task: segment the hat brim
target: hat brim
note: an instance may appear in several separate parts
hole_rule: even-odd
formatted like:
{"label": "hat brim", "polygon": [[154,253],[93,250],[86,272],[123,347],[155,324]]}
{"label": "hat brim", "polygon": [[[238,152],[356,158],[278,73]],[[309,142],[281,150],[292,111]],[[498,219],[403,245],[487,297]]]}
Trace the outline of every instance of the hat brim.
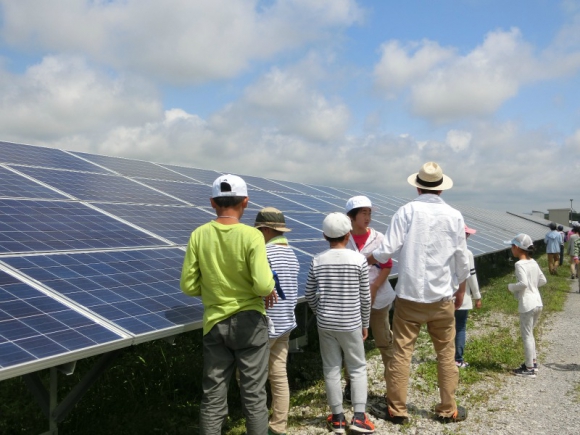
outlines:
{"label": "hat brim", "polygon": [[410,185],[426,190],[441,191],[450,189],[453,185],[452,179],[445,175],[443,175],[443,180],[441,184],[435,187],[431,187],[422,185],[416,181],[418,172],[409,176],[407,180]]}
{"label": "hat brim", "polygon": [[255,224],[255,228],[259,228],[264,227],[268,228],[281,232],[288,232],[292,231],[291,229],[284,227],[276,227],[272,225],[261,223],[259,224]]}
{"label": "hat brim", "polygon": [[477,231],[474,229],[467,227],[466,226],[465,232],[468,234],[475,234]]}

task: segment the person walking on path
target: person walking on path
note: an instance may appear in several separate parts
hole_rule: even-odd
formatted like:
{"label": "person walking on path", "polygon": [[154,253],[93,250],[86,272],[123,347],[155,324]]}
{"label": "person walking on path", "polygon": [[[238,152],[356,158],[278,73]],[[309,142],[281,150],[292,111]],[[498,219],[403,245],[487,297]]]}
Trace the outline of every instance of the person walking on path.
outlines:
{"label": "person walking on path", "polygon": [[266,207],[257,214],[254,225],[264,236],[268,261],[272,270],[276,275],[285,298],[284,300],[280,299],[274,306],[266,310],[267,315],[271,320],[274,327],[269,334],[269,353],[268,378],[270,385],[272,401],[271,405],[272,413],[269,423],[268,435],[285,435],[288,417],[290,398],[290,393],[287,372],[287,362],[290,332],[296,327],[295,311],[298,295],[298,283],[299,263],[293,250],[289,245],[285,234],[291,231],[286,225],[285,217],[281,211],[272,207]]}
{"label": "person walking on path", "polygon": [[200,296],[204,307],[203,322],[203,349],[202,398],[200,408],[200,433],[207,435],[220,435],[223,424],[228,415],[227,395],[229,383],[237,365],[240,375],[240,390],[248,435],[268,435],[268,415],[266,385],[268,373],[268,324],[265,309],[277,301],[274,279],[267,259],[264,239],[258,230],[238,222],[248,204],[247,186],[242,178],[232,175],[222,175],[215,180],[212,187],[211,205],[216,211],[216,219],[199,227],[192,232],[185,255],[180,282],[181,290],[189,296]]}
{"label": "person walking on path", "polygon": [[[373,411],[383,418],[396,424],[403,424],[408,421],[407,394],[410,364],[415,343],[420,331],[421,325],[426,324],[437,355],[440,401],[435,408],[437,419],[443,423],[462,421],[467,417],[467,410],[456,405],[455,394],[458,383],[458,369],[455,363],[455,312],[463,303],[466,281],[470,271],[465,235],[465,224],[461,213],[444,202],[440,196],[441,192],[454,186],[452,180],[444,174],[440,166],[434,162],[428,162],[421,167],[419,172],[409,176],[407,182],[416,188],[419,195],[415,200],[401,207],[394,215],[381,245],[367,258],[370,264],[387,261],[391,257],[398,258],[399,267],[393,323],[393,356],[388,365],[387,376],[386,411],[382,412],[382,407]],[[454,288],[459,288],[454,296]]]}
{"label": "person walking on path", "polygon": [[550,231],[545,235],[544,241],[546,245],[546,254],[547,252],[549,271],[551,275],[556,275],[558,270],[560,250],[560,246],[562,242],[562,236],[557,230],[557,224],[553,222],[549,224]]}
{"label": "person walking on path", "polygon": [[575,257],[574,250],[576,241],[580,237],[578,233],[580,228],[574,225],[570,231],[568,238],[568,253],[570,261],[570,270],[571,274],[570,279],[574,279],[578,278],[578,274],[576,262],[574,260],[574,255]]}
{"label": "person walking on path", "polygon": [[[455,342],[455,360],[457,367],[462,368],[470,366],[464,359],[464,351],[466,339],[466,329],[469,311],[475,304],[475,308],[480,309],[482,305],[480,292],[476,272],[473,253],[468,249],[467,251],[469,260],[470,274],[467,280],[465,294],[462,306],[455,312],[455,327],[456,331]],[[465,226],[466,239],[471,235],[476,233],[476,230]]]}
{"label": "person walking on path", "polygon": [[531,237],[522,233],[510,241],[512,255],[519,260],[515,264],[515,272],[517,283],[508,284],[508,289],[518,301],[518,310],[520,317],[520,330],[522,338],[525,356],[525,362],[512,372],[516,375],[535,379],[538,368],[536,344],[533,331],[539,321],[543,306],[541,296],[538,288],[544,285],[547,281],[537,262],[530,257],[535,249]]}
{"label": "person walking on path", "polygon": [[558,224],[557,229],[561,236],[562,241],[561,242],[560,247],[559,266],[563,266],[564,253],[565,243],[567,240],[567,236],[565,232],[564,233],[564,229],[563,225],[559,225]]}

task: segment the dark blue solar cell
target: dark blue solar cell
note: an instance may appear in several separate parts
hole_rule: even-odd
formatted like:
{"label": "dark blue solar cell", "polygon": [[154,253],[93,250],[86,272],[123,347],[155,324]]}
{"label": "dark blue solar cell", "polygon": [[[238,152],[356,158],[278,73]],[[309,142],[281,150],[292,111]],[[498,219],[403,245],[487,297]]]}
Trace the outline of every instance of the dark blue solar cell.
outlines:
{"label": "dark blue solar cell", "polygon": [[30,317],[21,318],[22,323],[26,324],[26,325],[40,333],[45,334],[61,330],[67,329],[67,326],[53,317],[46,314],[41,314]]}
{"label": "dark blue solar cell", "polygon": [[175,243],[183,245],[187,244],[192,231],[196,228],[210,221],[215,218],[215,212],[211,211],[207,208],[179,207],[147,206],[119,204],[99,204],[99,208],[158,235]]}
{"label": "dark blue solar cell", "polygon": [[93,324],[93,321],[82,315],[81,314],[71,310],[61,311],[52,313],[52,317],[57,320],[64,324],[68,327],[75,329],[84,326],[88,326]]}
{"label": "dark blue solar cell", "polygon": [[0,344],[0,367],[7,367],[23,363],[34,359],[34,357],[30,354],[14,344],[10,342],[7,342]]}
{"label": "dark blue solar cell", "polygon": [[31,328],[20,321],[15,319],[0,322],[0,335],[11,341],[22,339],[31,336],[38,335],[38,333]]}
{"label": "dark blue solar cell", "polygon": [[211,186],[213,183],[222,173],[211,170],[198,169],[194,168],[184,167],[163,164],[161,165],[181,174],[187,177],[197,181]]}
{"label": "dark blue solar cell", "polygon": [[120,319],[120,320],[116,322],[119,326],[135,334],[142,334],[156,330],[154,327],[143,322],[139,318],[131,317]]}
{"label": "dark blue solar cell", "polygon": [[0,166],[0,197],[15,198],[62,199],[67,197],[38,183]]}
{"label": "dark blue solar cell", "polygon": [[47,168],[54,168],[104,173],[110,172],[104,169],[62,151],[58,149],[16,144],[5,142],[0,142],[0,162],[26,165],[39,166]]}
{"label": "dark blue solar cell", "polygon": [[72,153],[80,156],[90,161],[112,170],[120,174],[132,177],[144,177],[163,180],[177,180],[186,181],[188,178],[181,175],[156,164],[150,162],[128,159],[77,152]]}
{"label": "dark blue solar cell", "polygon": [[18,252],[108,248],[164,245],[160,240],[80,203],[57,201],[36,201],[0,199],[0,215],[3,221],[14,220],[10,225],[11,229],[6,228],[0,232],[0,252]]}
{"label": "dark blue solar cell", "polygon": [[38,336],[22,339],[17,342],[18,346],[31,354],[38,359],[64,353],[68,350],[66,348],[61,346],[55,342],[48,338],[44,336]]}
{"label": "dark blue solar cell", "polygon": [[2,304],[2,310],[8,314],[15,318],[19,318],[32,316],[36,315],[41,314],[41,311],[24,301],[20,300],[12,300],[14,301],[9,301]]}
{"label": "dark blue solar cell", "polygon": [[68,330],[59,331],[47,334],[47,337],[54,341],[59,343],[62,346],[70,351],[77,350],[89,347],[95,345],[96,343],[82,334],[75,330],[66,329]]}
{"label": "dark blue solar cell", "polygon": [[161,180],[148,180],[144,179],[139,181],[145,184],[189,203],[196,206],[203,206],[210,207],[211,186],[190,182],[189,183],[165,181]]}
{"label": "dark blue solar cell", "polygon": [[76,331],[82,334],[93,341],[98,344],[107,343],[119,339],[119,336],[111,331],[97,324],[93,324],[76,329]]}
{"label": "dark blue solar cell", "polygon": [[184,203],[121,176],[86,173],[22,167],[20,170],[30,176],[62,191],[78,199],[88,201],[99,201],[148,204],[177,205]]}

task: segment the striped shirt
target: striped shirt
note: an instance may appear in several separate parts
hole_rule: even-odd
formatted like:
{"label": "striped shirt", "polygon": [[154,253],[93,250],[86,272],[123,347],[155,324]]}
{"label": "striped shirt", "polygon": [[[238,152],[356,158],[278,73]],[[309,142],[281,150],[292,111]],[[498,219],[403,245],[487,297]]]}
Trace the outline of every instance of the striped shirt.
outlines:
{"label": "striped shirt", "polygon": [[336,331],[351,331],[361,327],[368,328],[371,308],[368,267],[366,258],[359,253],[348,249],[330,249],[319,254],[313,258],[308,275],[305,291],[305,298],[317,317],[318,328]]}
{"label": "striped shirt", "polygon": [[294,312],[298,296],[298,283],[297,279],[299,271],[299,264],[293,249],[286,245],[274,244],[266,244],[266,252],[271,269],[277,273],[281,287],[286,297],[285,301],[278,297],[278,302],[271,308],[266,310],[267,314],[274,324],[275,331],[274,334],[270,333],[269,338],[275,338],[287,333],[297,326]]}

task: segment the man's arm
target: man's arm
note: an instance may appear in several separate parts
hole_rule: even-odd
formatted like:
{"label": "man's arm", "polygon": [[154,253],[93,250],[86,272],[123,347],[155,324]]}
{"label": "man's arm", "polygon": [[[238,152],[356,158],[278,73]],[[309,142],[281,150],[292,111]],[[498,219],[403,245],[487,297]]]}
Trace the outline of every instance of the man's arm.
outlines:
{"label": "man's arm", "polygon": [[457,292],[454,294],[455,298],[455,304],[454,302],[455,310],[456,310],[460,309],[463,303],[466,287],[466,281],[464,281],[459,284],[459,288]]}
{"label": "man's arm", "polygon": [[367,258],[368,263],[372,265],[379,262],[381,263],[385,263],[397,253],[403,245],[407,231],[407,224],[404,218],[404,212],[402,207],[392,217],[391,222],[379,247],[372,252]]}

